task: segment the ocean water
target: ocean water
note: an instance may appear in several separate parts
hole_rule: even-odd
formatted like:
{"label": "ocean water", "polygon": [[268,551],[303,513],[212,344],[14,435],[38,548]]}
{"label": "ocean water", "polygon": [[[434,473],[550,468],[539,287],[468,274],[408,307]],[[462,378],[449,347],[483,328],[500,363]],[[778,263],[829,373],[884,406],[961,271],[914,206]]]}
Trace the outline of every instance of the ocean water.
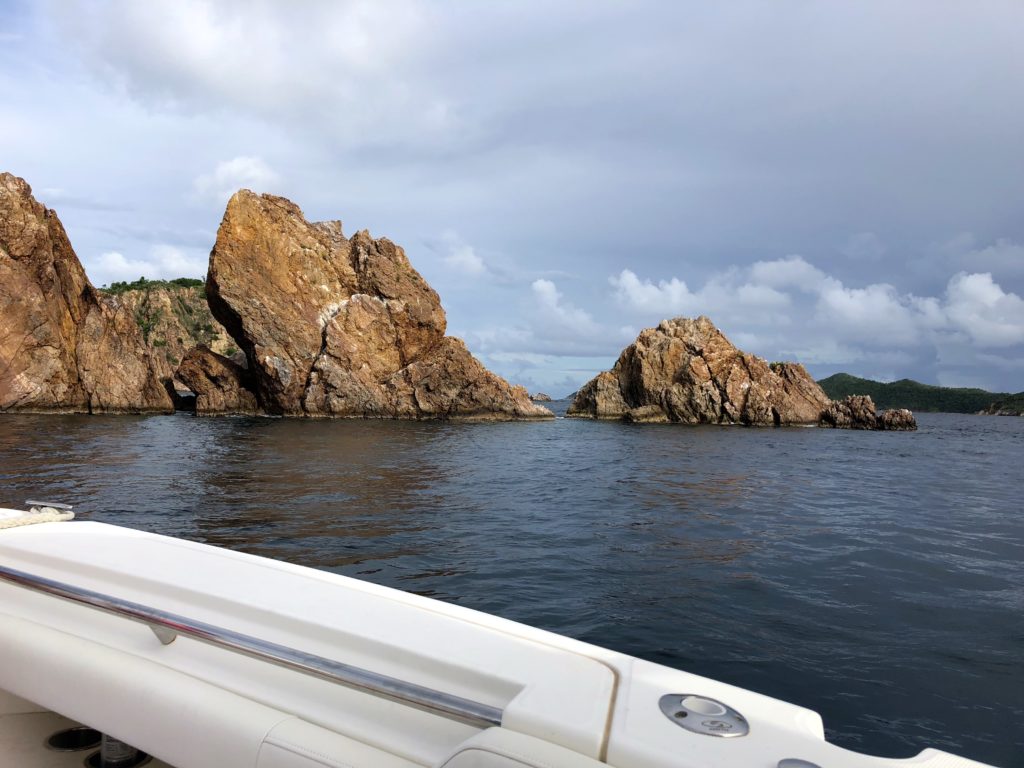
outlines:
{"label": "ocean water", "polygon": [[764,429],[630,425],[561,419],[543,423],[473,424],[214,418],[181,415],[148,417],[0,416],[0,506],[20,506],[28,497],[73,502],[82,516],[300,563],[486,611],[794,702],[822,713],[830,740],[858,751],[904,758],[929,745],[1007,768],[1024,764],[1024,419],[922,413],[917,433],[866,433],[794,428]]}

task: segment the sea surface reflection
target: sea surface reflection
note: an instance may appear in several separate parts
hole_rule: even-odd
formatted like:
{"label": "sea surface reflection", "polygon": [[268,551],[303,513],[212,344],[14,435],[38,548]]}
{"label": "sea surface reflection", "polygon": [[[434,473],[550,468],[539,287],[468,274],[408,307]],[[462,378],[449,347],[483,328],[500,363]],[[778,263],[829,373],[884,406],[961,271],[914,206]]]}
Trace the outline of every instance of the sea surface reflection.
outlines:
{"label": "sea surface reflection", "polygon": [[309,565],[476,608],[789,700],[822,712],[831,740],[860,751],[907,757],[930,745],[1003,766],[1024,766],[1024,613],[1024,520],[1019,493],[1024,483],[1024,419],[924,414],[917,434],[625,425],[562,420],[535,424],[427,424],[396,422],[201,418],[181,414],[171,417],[3,416],[0,420],[0,504],[11,506],[33,497],[72,501],[83,516]]}

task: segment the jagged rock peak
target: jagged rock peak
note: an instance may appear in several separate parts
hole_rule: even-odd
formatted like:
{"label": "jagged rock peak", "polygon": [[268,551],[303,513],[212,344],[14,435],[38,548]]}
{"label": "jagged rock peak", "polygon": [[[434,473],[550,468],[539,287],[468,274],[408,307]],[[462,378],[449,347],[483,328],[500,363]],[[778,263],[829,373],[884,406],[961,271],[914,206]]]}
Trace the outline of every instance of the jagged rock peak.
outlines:
{"label": "jagged rock peak", "polygon": [[284,198],[241,190],[230,199],[210,259],[206,294],[212,311],[245,354],[258,403],[267,413],[311,416],[493,419],[548,418],[553,414],[529,401],[528,393],[487,371],[458,340],[445,336],[446,320],[438,295],[414,269],[402,249],[386,238],[374,239],[364,230],[346,239],[340,222],[311,223],[297,206]]}
{"label": "jagged rock peak", "polygon": [[706,316],[695,318],[674,318],[642,331],[635,342],[623,351],[612,369],[600,374],[581,388],[568,411],[568,415],[647,422],[667,422],[758,425],[815,424],[829,399],[801,365],[793,363],[769,364],[762,359],[737,349]]}
{"label": "jagged rock peak", "polygon": [[22,410],[107,413],[169,411],[174,407],[131,311],[115,299],[103,299],[89,281],[55,212],[36,201],[27,182],[9,173],[0,173],[0,411]]}

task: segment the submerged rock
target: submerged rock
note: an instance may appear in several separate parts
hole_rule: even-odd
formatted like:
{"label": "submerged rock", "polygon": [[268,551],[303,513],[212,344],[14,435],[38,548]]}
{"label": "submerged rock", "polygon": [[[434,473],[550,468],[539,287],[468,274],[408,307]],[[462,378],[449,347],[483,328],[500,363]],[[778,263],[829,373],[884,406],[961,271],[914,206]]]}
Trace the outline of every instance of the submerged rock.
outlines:
{"label": "submerged rock", "polygon": [[309,223],[296,205],[283,198],[241,190],[229,201],[210,260],[206,294],[212,311],[245,354],[256,397],[262,409],[272,414],[340,417],[510,419],[551,418],[551,412],[530,402],[528,393],[484,369],[459,340],[445,336],[446,319],[437,294],[412,267],[401,248],[385,238],[374,239],[364,230],[346,239],[340,221]]}
{"label": "submerged rock", "polygon": [[761,425],[816,424],[829,399],[801,365],[793,363],[769,364],[762,359],[738,350],[706,316],[695,319],[679,318],[663,321],[658,327],[643,330],[635,342],[623,351],[611,371],[602,372],[579,390],[566,415],[640,422],[666,422]]}
{"label": "submerged rock", "polygon": [[0,174],[0,410],[26,410],[104,413],[172,412],[173,403],[130,309],[114,297],[106,300],[90,283],[55,212],[36,201],[24,180],[7,173]]}

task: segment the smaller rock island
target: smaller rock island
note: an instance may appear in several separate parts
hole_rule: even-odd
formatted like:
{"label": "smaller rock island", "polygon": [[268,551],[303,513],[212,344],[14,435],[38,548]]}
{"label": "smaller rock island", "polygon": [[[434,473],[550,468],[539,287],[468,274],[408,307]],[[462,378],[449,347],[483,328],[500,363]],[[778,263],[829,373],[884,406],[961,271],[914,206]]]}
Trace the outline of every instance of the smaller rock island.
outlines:
{"label": "smaller rock island", "polygon": [[643,330],[634,343],[623,350],[613,368],[598,375],[579,390],[567,412],[567,416],[623,420],[638,423],[731,424],[753,426],[812,425],[863,429],[916,430],[916,424],[910,411],[886,412],[877,415],[869,397],[850,402],[833,403],[801,364],[787,362],[771,363],[736,348],[706,315],[693,319],[680,317],[663,321],[657,327]]}

